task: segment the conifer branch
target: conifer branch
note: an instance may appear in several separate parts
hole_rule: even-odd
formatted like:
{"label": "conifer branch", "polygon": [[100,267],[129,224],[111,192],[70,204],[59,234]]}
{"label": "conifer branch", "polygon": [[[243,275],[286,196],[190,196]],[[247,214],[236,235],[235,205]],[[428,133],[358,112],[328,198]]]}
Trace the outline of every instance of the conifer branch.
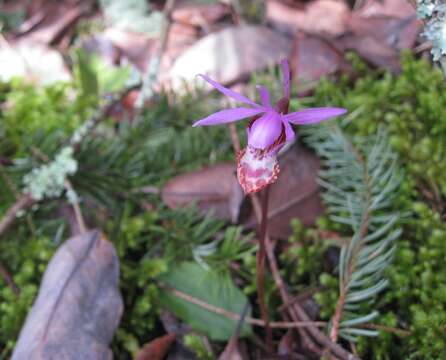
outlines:
{"label": "conifer branch", "polygon": [[336,343],[339,336],[354,342],[358,336],[377,336],[377,330],[360,328],[378,316],[377,310],[363,315],[362,303],[372,304],[376,295],[388,286],[388,280],[384,278],[384,271],[392,261],[395,248],[395,241],[402,231],[396,227],[400,214],[392,210],[392,198],[402,179],[396,165],[396,157],[390,148],[386,134],[382,129],[374,136],[362,139],[354,144],[338,126],[311,128],[307,132],[307,141],[324,160],[325,169],[320,173],[320,184],[326,189],[323,198],[331,217],[335,221],[350,227],[353,233],[351,240],[341,248],[339,267],[339,297],[331,323],[330,339]]}

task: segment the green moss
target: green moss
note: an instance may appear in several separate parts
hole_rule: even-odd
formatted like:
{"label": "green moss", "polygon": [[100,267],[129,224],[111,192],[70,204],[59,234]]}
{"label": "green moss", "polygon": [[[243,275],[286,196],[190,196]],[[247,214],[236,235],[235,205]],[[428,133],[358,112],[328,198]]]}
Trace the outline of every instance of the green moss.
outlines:
{"label": "green moss", "polygon": [[[5,344],[5,351],[11,351],[13,348],[18,335],[29,309],[38,291],[38,286],[47,264],[56,248],[54,244],[46,237],[37,237],[24,242],[18,238],[13,239],[21,244],[4,238],[0,244],[0,263],[8,268],[13,280],[20,292],[19,297],[15,294],[11,287],[7,286],[3,278],[0,278],[0,344]],[[20,245],[20,252],[17,250]]]}

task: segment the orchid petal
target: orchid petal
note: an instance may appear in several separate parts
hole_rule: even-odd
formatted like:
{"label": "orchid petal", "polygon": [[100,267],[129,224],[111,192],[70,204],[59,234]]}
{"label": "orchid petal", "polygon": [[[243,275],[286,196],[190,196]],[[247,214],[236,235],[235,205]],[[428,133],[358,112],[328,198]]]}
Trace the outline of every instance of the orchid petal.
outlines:
{"label": "orchid petal", "polygon": [[270,95],[267,88],[264,86],[258,85],[257,88],[259,92],[261,100],[263,107],[267,108],[271,108],[270,97]]}
{"label": "orchid petal", "polygon": [[283,59],[281,62],[282,71],[283,83],[284,97],[288,99],[290,98],[290,73],[289,64],[287,59]]}
{"label": "orchid petal", "polygon": [[222,110],[210,115],[207,117],[197,121],[193,125],[193,127],[200,126],[207,126],[212,125],[223,124],[233,122],[247,118],[256,115],[265,111],[263,108],[258,108],[256,109],[240,107],[241,108],[237,108]]}
{"label": "orchid petal", "polygon": [[304,125],[317,123],[328,119],[337,116],[345,114],[347,110],[342,108],[328,107],[324,107],[320,108],[314,108],[306,109],[296,112],[291,113],[283,116],[284,120],[296,124]]}
{"label": "orchid petal", "polygon": [[246,97],[230,89],[225,87],[213,80],[207,76],[202,74],[199,75],[201,77],[210,84],[216,89],[226,96],[232,98],[237,101],[240,102],[245,103],[257,108],[260,108],[261,106],[252,101]]}
{"label": "orchid petal", "polygon": [[287,142],[293,141],[295,137],[295,133],[292,127],[288,121],[284,120],[282,122],[284,126],[285,129],[286,141]]}
{"label": "orchid petal", "polygon": [[282,122],[279,114],[275,112],[271,111],[266,113],[261,117],[255,120],[252,124],[250,130],[248,134],[248,144],[253,147],[259,149],[266,149],[269,147],[278,139],[282,132]]}

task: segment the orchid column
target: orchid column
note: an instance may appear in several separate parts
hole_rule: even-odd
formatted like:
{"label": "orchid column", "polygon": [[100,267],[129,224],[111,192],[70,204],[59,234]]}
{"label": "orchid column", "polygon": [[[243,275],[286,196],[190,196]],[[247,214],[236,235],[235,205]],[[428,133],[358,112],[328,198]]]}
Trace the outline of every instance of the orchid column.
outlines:
{"label": "orchid column", "polygon": [[[283,77],[283,97],[278,100],[274,107],[271,104],[270,94],[264,86],[257,86],[262,104],[258,104],[244,96],[225,87],[204,75],[199,75],[223,94],[245,105],[241,107],[219,111],[194,123],[193,126],[208,126],[229,123],[248,118],[252,118],[247,125],[248,146],[237,154],[237,178],[246,195],[251,194],[264,190],[262,205],[262,218],[260,227],[259,250],[257,254],[257,285],[258,297],[262,318],[268,326],[269,321],[267,309],[264,299],[264,273],[265,251],[265,237],[267,229],[267,219],[268,189],[269,185],[275,182],[280,172],[277,156],[278,152],[286,143],[294,140],[295,134],[291,124],[305,125],[317,123],[345,113],[346,109],[333,107],[313,108],[303,110],[296,112],[288,113],[290,93],[290,73],[287,60],[283,60],[281,64]],[[272,338],[270,329],[267,325],[267,342],[271,345]]]}

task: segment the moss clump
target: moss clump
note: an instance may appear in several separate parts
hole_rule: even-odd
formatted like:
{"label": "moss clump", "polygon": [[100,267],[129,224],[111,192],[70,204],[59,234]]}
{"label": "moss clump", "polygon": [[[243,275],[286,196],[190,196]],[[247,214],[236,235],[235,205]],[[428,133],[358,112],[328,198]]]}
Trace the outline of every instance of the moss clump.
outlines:
{"label": "moss clump", "polygon": [[23,241],[17,238],[12,241],[3,240],[0,244],[0,264],[6,264],[14,282],[20,291],[19,296],[0,279],[0,343],[4,349],[4,355],[13,349],[21,327],[38,291],[38,287],[42,276],[48,262],[56,249],[55,245],[48,237],[42,236],[32,238],[27,241]]}

